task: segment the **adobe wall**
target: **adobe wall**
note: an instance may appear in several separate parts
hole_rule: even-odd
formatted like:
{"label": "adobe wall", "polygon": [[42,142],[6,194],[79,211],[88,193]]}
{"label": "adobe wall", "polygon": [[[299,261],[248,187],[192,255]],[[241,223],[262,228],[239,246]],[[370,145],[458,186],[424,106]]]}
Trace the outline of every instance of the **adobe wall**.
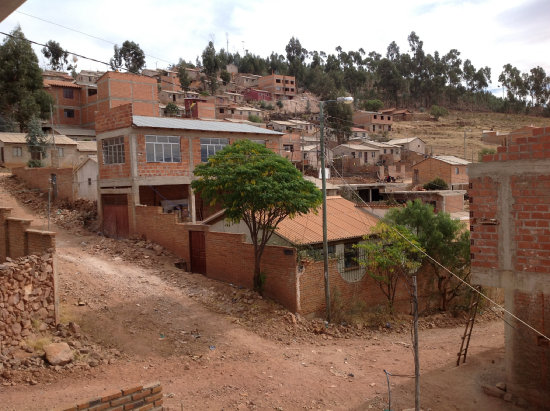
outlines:
{"label": "adobe wall", "polygon": [[132,409],[146,411],[144,410],[157,411],[162,410],[163,399],[162,388],[161,384],[159,382],[143,386],[135,386],[111,392],[78,404],[61,407],[60,409],[64,411],[74,411],[78,410],[87,411],[100,411],[130,410]]}
{"label": "adobe wall", "polygon": [[[60,168],[46,167],[34,168],[20,167],[12,169],[12,172],[15,176],[23,181],[28,188],[33,189],[37,189],[43,192],[48,192],[49,188],[52,187],[50,181],[52,173],[56,175],[57,199],[65,199],[73,202],[75,198],[73,179],[73,168]],[[53,193],[52,195],[52,201],[54,198]]]}
{"label": "adobe wall", "polygon": [[[483,285],[504,288],[506,309],[510,311],[546,335],[550,334],[550,127],[522,130],[509,136],[505,147],[499,147],[496,154],[484,156],[483,162],[469,167],[470,181],[471,256],[473,282]],[[550,343],[513,319],[507,319],[514,326],[505,328],[507,386],[509,391],[543,408],[550,403]]]}
{"label": "adobe wall", "polygon": [[25,256],[17,259],[8,258],[6,262],[0,263],[0,347],[18,346],[20,341],[23,340],[33,332],[42,331],[57,324],[59,319],[58,305],[56,289],[58,283],[54,255],[49,252],[40,256],[34,255]]}

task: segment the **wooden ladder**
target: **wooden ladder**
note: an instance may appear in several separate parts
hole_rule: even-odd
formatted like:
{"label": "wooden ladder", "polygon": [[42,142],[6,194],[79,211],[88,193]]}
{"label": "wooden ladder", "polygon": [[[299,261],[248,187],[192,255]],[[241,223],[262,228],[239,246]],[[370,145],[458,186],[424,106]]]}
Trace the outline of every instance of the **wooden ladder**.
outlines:
{"label": "wooden ladder", "polygon": [[468,312],[468,320],[465,327],[464,334],[461,338],[462,340],[460,349],[457,355],[457,366],[461,365],[460,364],[461,357],[463,357],[463,364],[466,360],[466,358],[475,319],[480,298],[480,293],[476,292],[471,301]]}

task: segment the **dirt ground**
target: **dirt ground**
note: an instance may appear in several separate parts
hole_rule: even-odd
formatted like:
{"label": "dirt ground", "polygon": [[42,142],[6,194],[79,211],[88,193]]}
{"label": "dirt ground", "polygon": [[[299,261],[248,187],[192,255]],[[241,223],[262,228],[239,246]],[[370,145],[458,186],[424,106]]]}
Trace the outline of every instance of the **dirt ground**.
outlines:
{"label": "dirt ground", "polygon": [[[57,258],[60,287],[61,318],[64,323],[74,322],[80,326],[78,339],[71,342],[73,347],[86,346],[98,352],[93,361],[83,355],[70,367],[41,367],[0,376],[0,410],[56,409],[65,404],[75,404],[125,387],[157,381],[162,382],[165,408],[172,410],[192,409],[237,410],[253,409],[270,410],[320,409],[324,410],[371,409],[388,409],[388,389],[384,369],[396,376],[390,377],[392,410],[414,407],[414,380],[409,377],[414,371],[409,322],[388,329],[367,329],[342,325],[326,327],[321,320],[307,320],[289,313],[280,306],[251,292],[177,269],[174,265],[176,259],[160,248],[142,241],[114,241],[75,227],[67,229],[55,227],[57,234]],[[482,393],[481,384],[494,384],[503,380],[504,324],[500,321],[484,321],[474,326],[467,363],[456,368],[455,363],[464,327],[440,315],[423,319],[420,333],[421,401],[424,410],[515,410],[520,408]],[[6,176],[0,175],[0,205],[14,207],[13,215],[32,218],[40,214],[15,199],[5,188]],[[33,226],[45,227],[45,219],[36,218]]]}

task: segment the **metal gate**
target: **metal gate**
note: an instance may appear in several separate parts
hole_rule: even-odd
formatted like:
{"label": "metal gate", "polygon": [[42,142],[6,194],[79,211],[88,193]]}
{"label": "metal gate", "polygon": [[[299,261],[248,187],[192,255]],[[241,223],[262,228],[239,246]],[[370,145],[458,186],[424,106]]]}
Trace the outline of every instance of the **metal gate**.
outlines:
{"label": "metal gate", "polygon": [[127,238],[129,234],[128,199],[126,194],[105,194],[100,198],[102,199],[103,219],[103,231],[106,236],[114,238]]}

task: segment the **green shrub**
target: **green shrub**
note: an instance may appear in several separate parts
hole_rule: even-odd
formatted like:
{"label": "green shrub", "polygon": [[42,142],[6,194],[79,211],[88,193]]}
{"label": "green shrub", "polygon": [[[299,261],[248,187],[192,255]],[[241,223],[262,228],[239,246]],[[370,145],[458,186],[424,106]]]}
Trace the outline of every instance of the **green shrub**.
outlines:
{"label": "green shrub", "polygon": [[429,190],[447,190],[448,186],[446,182],[442,179],[440,177],[436,177],[436,178],[429,182],[423,185],[424,189]]}

